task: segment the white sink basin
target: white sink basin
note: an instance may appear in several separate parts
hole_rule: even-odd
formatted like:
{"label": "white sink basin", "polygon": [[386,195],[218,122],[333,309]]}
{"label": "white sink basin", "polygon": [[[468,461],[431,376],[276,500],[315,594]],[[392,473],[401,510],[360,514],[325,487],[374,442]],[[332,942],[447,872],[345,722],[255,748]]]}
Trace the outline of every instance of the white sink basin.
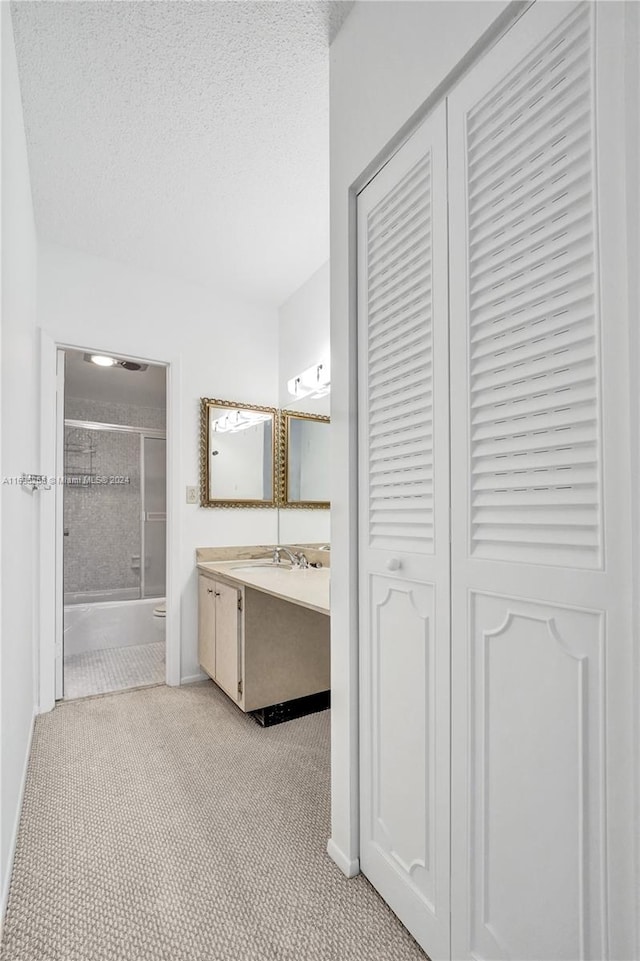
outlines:
{"label": "white sink basin", "polygon": [[291,566],[282,564],[278,565],[271,563],[261,563],[259,564],[251,564],[235,566],[229,569],[233,571],[248,572],[256,570],[290,571],[293,570]]}

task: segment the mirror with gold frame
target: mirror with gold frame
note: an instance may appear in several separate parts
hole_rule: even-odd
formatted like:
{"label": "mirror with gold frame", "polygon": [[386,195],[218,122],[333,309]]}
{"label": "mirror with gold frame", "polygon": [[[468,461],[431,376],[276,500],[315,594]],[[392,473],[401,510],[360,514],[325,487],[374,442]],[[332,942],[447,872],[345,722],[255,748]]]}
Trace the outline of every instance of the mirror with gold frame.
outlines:
{"label": "mirror with gold frame", "polygon": [[280,411],[280,508],[326,509],[330,508],[330,451],[329,446],[330,432],[328,416],[285,410]]}
{"label": "mirror with gold frame", "polygon": [[255,406],[234,402],[202,397],[200,429],[200,503],[202,507],[260,507],[273,508],[277,506],[277,480],[276,461],[278,424],[276,408]]}

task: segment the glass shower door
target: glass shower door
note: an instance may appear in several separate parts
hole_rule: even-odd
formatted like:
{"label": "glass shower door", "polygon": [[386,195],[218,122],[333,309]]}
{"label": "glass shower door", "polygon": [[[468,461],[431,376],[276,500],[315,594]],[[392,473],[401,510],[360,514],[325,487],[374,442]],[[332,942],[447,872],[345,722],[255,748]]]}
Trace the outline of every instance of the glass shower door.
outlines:
{"label": "glass shower door", "polygon": [[141,597],[165,597],[166,547],[166,438],[142,435],[142,523],[143,561],[141,573]]}

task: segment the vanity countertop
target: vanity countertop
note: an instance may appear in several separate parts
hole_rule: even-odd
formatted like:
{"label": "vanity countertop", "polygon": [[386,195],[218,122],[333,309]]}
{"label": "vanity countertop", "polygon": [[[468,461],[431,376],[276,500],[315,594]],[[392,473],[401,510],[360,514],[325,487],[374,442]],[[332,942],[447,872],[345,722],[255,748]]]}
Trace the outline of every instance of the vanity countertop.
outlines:
{"label": "vanity countertop", "polygon": [[220,561],[200,561],[197,565],[198,569],[205,573],[222,575],[226,579],[323,614],[330,614],[330,591],[329,568],[290,569],[274,566],[264,567],[265,562],[239,558],[234,560]]}

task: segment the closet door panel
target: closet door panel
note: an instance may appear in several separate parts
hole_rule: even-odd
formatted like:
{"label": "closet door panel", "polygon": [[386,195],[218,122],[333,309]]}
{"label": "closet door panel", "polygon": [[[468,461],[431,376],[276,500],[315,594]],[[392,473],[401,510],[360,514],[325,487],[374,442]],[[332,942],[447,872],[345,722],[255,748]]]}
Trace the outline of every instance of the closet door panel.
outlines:
{"label": "closet door panel", "polygon": [[[468,749],[470,787],[468,864],[470,904],[470,933],[473,956],[488,958],[543,958],[567,961],[588,956],[586,951],[600,940],[600,913],[589,909],[605,897],[602,851],[603,839],[602,804],[588,802],[599,795],[604,778],[601,739],[603,731],[603,654],[604,621],[603,612],[571,609],[499,595],[471,591],[469,598],[468,670],[470,729]],[[600,882],[596,891],[589,891],[594,879]]]}
{"label": "closet door panel", "polygon": [[631,779],[622,756],[631,757],[632,703],[631,689],[630,546],[624,519],[629,507],[628,402],[624,245],[613,226],[624,236],[624,197],[616,137],[624,127],[612,104],[623,100],[619,62],[623,44],[622,10],[618,4],[536,3],[469,73],[449,98],[450,255],[451,272],[452,670],[452,953],[454,958],[516,958],[520,961],[632,958],[631,855],[621,839],[631,833]]}
{"label": "closet door panel", "polygon": [[359,444],[360,500],[361,868],[434,960],[449,958],[449,625],[447,261],[446,206],[446,132],[444,104],[419,129],[358,197]]}

